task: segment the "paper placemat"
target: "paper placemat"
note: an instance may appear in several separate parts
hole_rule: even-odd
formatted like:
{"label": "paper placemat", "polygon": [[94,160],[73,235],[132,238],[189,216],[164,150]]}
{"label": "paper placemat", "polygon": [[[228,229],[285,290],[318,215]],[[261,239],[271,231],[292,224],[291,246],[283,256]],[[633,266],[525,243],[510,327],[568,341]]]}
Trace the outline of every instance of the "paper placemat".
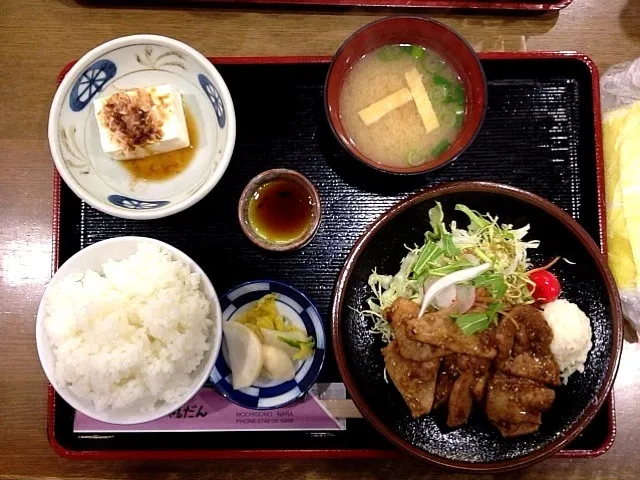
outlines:
{"label": "paper placemat", "polygon": [[75,413],[74,432],[79,433],[146,432],[203,431],[279,431],[292,430],[317,431],[346,430],[346,421],[333,416],[324,405],[322,400],[344,399],[346,395],[343,383],[315,384],[307,396],[302,400],[282,408],[271,410],[252,410],[241,407],[229,401],[212,389],[205,387],[185,405],[174,412],[155,421],[133,425],[116,425],[100,422],[79,412]]}

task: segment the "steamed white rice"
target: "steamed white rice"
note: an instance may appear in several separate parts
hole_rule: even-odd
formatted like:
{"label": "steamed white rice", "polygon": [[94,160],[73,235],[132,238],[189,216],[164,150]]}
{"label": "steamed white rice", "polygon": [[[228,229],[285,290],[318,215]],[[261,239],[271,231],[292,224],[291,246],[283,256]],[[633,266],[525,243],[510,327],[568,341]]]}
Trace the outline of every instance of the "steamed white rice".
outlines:
{"label": "steamed white rice", "polygon": [[592,331],[589,319],[585,313],[575,304],[563,299],[559,299],[545,305],[543,313],[553,332],[553,339],[551,343],[551,350],[560,368],[560,373],[563,383],[567,383],[569,376],[575,372],[583,372],[588,354],[592,347]]}
{"label": "steamed white rice", "polygon": [[102,266],[103,275],[92,270],[65,278],[47,294],[44,326],[55,356],[55,376],[60,385],[66,385],[77,396],[91,400],[97,410],[132,407],[150,411],[160,401],[171,403],[182,400],[190,391],[193,373],[211,347],[209,340],[213,322],[209,317],[211,305],[200,288],[200,275],[191,272],[188,264],[172,259],[170,252],[148,243],[140,243],[136,253],[121,261],[109,261]]}

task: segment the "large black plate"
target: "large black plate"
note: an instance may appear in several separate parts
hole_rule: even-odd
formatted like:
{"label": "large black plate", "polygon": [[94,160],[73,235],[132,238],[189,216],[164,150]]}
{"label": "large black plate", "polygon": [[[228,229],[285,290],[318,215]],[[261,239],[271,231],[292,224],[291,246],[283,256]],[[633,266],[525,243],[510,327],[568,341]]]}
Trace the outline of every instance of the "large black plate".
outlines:
{"label": "large black plate", "polygon": [[[621,352],[622,317],[616,287],[603,257],[589,235],[572,219],[556,206],[537,197],[512,188],[483,183],[465,182],[437,188],[400,203],[374,223],[373,227],[358,240],[339,277],[332,308],[334,349],[344,381],[356,404],[377,429],[400,447],[429,461],[454,468],[496,471],[524,466],[553,453],[574,438],[595,414],[612,386]],[[576,264],[560,261],[553,268],[563,287],[563,297],[575,302],[590,317],[593,333],[593,347],[588,357],[584,373],[571,375],[567,385],[556,388],[556,399],[551,409],[543,415],[543,423],[536,434],[505,440],[489,423],[479,407],[466,425],[456,429],[447,428],[441,411],[413,420],[402,398],[392,383],[387,383],[383,375],[384,363],[380,350],[383,344],[380,336],[370,333],[371,321],[355,311],[366,308],[366,299],[372,295],[367,280],[373,268],[383,274],[396,274],[401,259],[407,254],[406,245],[422,244],[428,224],[428,211],[437,200],[441,202],[447,219],[466,225],[468,221],[463,214],[454,211],[454,206],[460,203],[480,212],[498,216],[501,222],[519,227],[530,223],[531,229],[528,238],[541,240],[541,246],[530,255],[534,264],[542,265],[558,255]]]}

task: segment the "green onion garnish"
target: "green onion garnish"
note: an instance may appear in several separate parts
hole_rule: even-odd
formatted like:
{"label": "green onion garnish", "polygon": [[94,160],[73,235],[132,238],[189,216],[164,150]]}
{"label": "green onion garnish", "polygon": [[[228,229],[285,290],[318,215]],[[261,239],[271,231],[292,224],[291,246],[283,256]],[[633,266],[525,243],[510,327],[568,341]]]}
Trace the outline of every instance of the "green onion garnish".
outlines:
{"label": "green onion garnish", "polygon": [[456,110],[455,115],[454,127],[459,128],[463,125],[464,121],[464,109],[460,109],[462,110]]}
{"label": "green onion garnish", "polygon": [[403,47],[398,45],[388,45],[379,49],[377,53],[378,58],[384,61],[389,61],[396,60],[402,56],[404,52]]}
{"label": "green onion garnish", "polygon": [[451,145],[449,141],[447,140],[442,140],[441,142],[437,144],[435,148],[431,151],[431,155],[434,157],[438,157],[439,156],[447,150]]}
{"label": "green onion garnish", "polygon": [[446,101],[450,103],[455,103],[464,104],[465,99],[464,95],[464,91],[460,83],[456,83],[450,86],[449,95]]}
{"label": "green onion garnish", "polygon": [[418,60],[420,60],[424,57],[425,53],[423,47],[416,45],[403,45],[399,47],[404,53],[408,54]]}
{"label": "green onion garnish", "polygon": [[424,49],[421,47],[417,45],[411,45],[408,53],[413,57],[418,60],[420,60],[424,57],[425,53]]}
{"label": "green onion garnish", "polygon": [[441,85],[446,87],[449,88],[451,87],[451,82],[443,76],[437,74],[433,76],[433,80],[435,85]]}
{"label": "green onion garnish", "polygon": [[426,54],[423,59],[422,64],[425,71],[431,74],[436,73],[441,71],[445,68],[445,64],[443,60],[436,56],[432,54]]}
{"label": "green onion garnish", "polygon": [[418,166],[422,164],[426,161],[426,156],[422,150],[416,149],[410,149],[405,156],[405,162],[411,166]]}
{"label": "green onion garnish", "polygon": [[448,91],[448,87],[442,85],[438,85],[431,88],[428,92],[429,97],[432,103],[446,102],[450,95]]}
{"label": "green onion garnish", "polygon": [[456,117],[455,112],[447,108],[442,108],[438,114],[438,119],[441,124],[447,126],[454,126],[456,121]]}

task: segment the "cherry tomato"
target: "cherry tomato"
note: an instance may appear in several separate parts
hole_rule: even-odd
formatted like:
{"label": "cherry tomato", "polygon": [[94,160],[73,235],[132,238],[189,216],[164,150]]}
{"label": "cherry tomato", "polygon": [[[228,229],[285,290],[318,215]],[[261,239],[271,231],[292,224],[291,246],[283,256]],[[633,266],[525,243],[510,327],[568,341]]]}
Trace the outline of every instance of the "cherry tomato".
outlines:
{"label": "cherry tomato", "polygon": [[548,303],[557,299],[561,291],[560,283],[555,275],[546,270],[538,270],[529,274],[529,278],[535,283],[535,287],[530,286],[529,288],[534,299],[542,303]]}

